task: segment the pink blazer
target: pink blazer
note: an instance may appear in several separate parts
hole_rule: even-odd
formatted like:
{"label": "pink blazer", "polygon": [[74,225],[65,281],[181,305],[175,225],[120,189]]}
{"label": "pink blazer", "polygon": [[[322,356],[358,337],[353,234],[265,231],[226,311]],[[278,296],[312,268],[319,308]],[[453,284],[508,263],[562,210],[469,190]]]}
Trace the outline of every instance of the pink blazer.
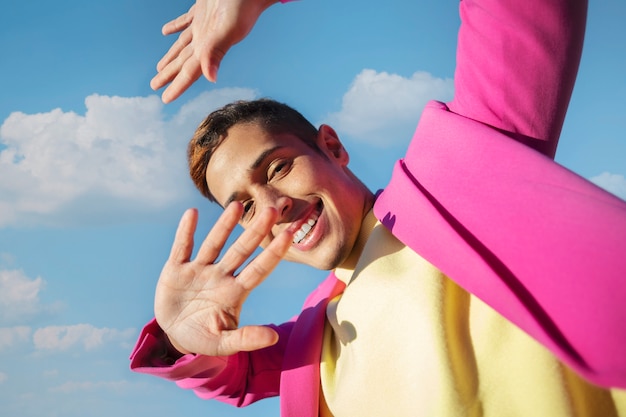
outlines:
{"label": "pink blazer", "polygon": [[[550,349],[561,360],[595,384],[626,388],[626,307],[626,284],[626,203],[552,161],[580,59],[586,15],[586,1],[543,0],[513,1],[491,0],[462,0],[454,100],[447,104],[431,102],[424,111],[405,158],[397,162],[390,183],[379,196],[373,209],[378,218],[394,235],[471,293],[477,296]],[[182,387],[192,389],[202,398],[212,398],[242,406],[266,397],[280,395],[282,416],[313,417],[318,415],[319,393],[319,361],[327,300],[342,292],[344,286],[331,274],[305,302],[302,313],[290,322],[274,327],[280,334],[280,343],[267,349],[220,358],[187,355],[172,365],[159,364],[150,355],[161,331],[153,321],[145,328],[130,361],[132,369],[174,380]]]}

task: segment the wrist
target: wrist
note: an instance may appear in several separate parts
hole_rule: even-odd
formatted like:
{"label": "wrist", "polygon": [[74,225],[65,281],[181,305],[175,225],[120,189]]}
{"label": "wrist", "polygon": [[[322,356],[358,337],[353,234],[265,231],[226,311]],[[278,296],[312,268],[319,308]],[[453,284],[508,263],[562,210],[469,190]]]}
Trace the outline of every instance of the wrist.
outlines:
{"label": "wrist", "polygon": [[173,358],[177,359],[184,355],[193,353],[183,348],[174,341],[164,332],[163,335],[163,347],[166,355]]}
{"label": "wrist", "polygon": [[161,333],[158,337],[158,348],[154,353],[160,362],[166,365],[170,366],[176,363],[178,359],[191,352],[187,351],[179,346],[169,338],[165,332],[161,328]]}

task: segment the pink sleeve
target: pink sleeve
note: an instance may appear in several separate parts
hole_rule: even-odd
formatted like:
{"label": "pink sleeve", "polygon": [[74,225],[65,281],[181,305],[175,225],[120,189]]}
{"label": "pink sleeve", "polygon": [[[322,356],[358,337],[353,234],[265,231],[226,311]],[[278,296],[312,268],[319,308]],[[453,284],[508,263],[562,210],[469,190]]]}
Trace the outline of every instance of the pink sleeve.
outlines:
{"label": "pink sleeve", "polygon": [[546,0],[540,1],[463,0],[460,3],[461,26],[458,39],[457,56],[457,66],[455,74],[455,98],[447,105],[452,112],[491,126],[553,158],[578,69],[583,43],[587,6],[587,1]]}
{"label": "pink sleeve", "polygon": [[397,163],[391,181],[374,204],[375,215],[402,241],[468,291],[477,296],[552,351],[558,358],[597,385],[626,388],[626,313],[624,275],[626,271],[626,203],[552,160],[575,76],[582,38],[586,1],[546,1],[462,0],[456,97],[449,106],[433,101],[425,108],[405,158]]}
{"label": "pink sleeve", "polygon": [[214,357],[192,354],[175,357],[168,355],[163,346],[163,332],[155,321],[154,319],[144,327],[131,357],[131,369],[136,372],[144,373],[174,381],[182,388],[191,389],[202,399],[216,399],[237,406],[244,406],[264,398],[278,395],[283,356],[293,322],[289,322],[279,326],[272,326],[279,334],[279,342],[271,347],[251,352],[243,352],[227,357]]}
{"label": "pink sleeve", "polygon": [[[143,373],[174,381],[182,388],[192,390],[200,397],[206,399],[214,399],[237,406],[245,406],[264,398],[278,395],[282,377],[291,382],[283,385],[283,389],[306,389],[294,400],[300,404],[312,395],[306,391],[311,383],[301,383],[312,378],[307,372],[313,368],[313,375],[319,367],[318,363],[321,344],[314,335],[316,328],[321,335],[324,318],[324,305],[343,289],[343,284],[331,273],[306,299],[301,313],[289,321],[278,326],[270,325],[279,335],[279,342],[274,346],[251,352],[243,352],[227,357],[214,357],[190,354],[182,356],[178,353],[168,352],[164,342],[163,331],[154,319],[145,326],[131,355],[131,369],[136,372]],[[313,312],[322,312],[320,317],[312,317]],[[317,394],[318,384],[312,394]]]}

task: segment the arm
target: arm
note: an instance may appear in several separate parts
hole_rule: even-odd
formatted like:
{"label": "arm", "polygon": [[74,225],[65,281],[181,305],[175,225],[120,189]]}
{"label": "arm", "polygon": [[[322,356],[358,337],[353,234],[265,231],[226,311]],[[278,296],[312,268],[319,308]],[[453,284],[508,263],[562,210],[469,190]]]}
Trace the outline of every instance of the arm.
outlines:
{"label": "arm", "polygon": [[[626,356],[622,353],[626,340],[626,288],[623,284],[626,260],[621,249],[626,247],[626,203],[547,158],[556,145],[573,80],[573,70],[566,69],[566,61],[576,67],[580,46],[581,24],[586,2],[563,1],[560,9],[555,2],[500,2],[463,0],[461,6],[464,22],[461,31],[458,91],[449,108],[438,102],[426,107],[405,158],[396,165],[391,182],[377,200],[374,209],[377,216],[396,236],[465,289],[478,297],[549,349],[561,360],[591,382],[608,387],[626,387]],[[470,48],[479,55],[482,41],[497,59],[490,69],[487,57],[478,57],[476,63],[470,62]],[[522,56],[506,60],[507,41],[529,54],[526,63]],[[489,30],[476,27],[476,19],[489,19],[505,15],[509,21],[495,21]],[[520,139],[522,135],[539,146],[525,146],[510,138]],[[504,41],[493,40],[495,28],[501,28]],[[525,71],[530,71],[534,78],[523,85]],[[474,35],[474,45],[468,47],[466,34]],[[536,22],[524,11],[527,7],[537,15]],[[576,38],[567,46],[566,38]],[[542,149],[543,155],[530,148]],[[491,91],[490,76],[495,90]]]}
{"label": "arm", "polygon": [[464,0],[460,2],[461,27],[459,33],[457,51],[457,66],[455,74],[455,97],[448,106],[452,112],[491,126],[553,158],[578,69],[584,36],[587,6],[587,1],[562,1],[558,0],[538,1]]}
{"label": "arm", "polygon": [[[169,22],[163,26],[163,35],[181,33],[170,49],[157,65],[157,75],[151,80],[151,87],[155,90],[170,84],[163,93],[162,100],[167,103],[176,99],[203,74],[209,81],[215,82],[221,61],[231,47],[245,38],[251,30],[262,12],[272,5],[278,2],[278,0],[197,0],[188,12]],[[290,0],[279,0],[283,3]]]}
{"label": "arm", "polygon": [[233,355],[220,357],[190,354],[183,355],[166,347],[166,336],[154,319],[143,328],[131,358],[131,369],[136,372],[148,374],[176,382],[181,388],[193,390],[200,398],[217,400],[240,407],[245,406],[264,398],[278,395],[284,354],[294,322],[290,322],[277,326],[268,326],[279,335],[279,342],[269,347],[250,352],[239,352]]}

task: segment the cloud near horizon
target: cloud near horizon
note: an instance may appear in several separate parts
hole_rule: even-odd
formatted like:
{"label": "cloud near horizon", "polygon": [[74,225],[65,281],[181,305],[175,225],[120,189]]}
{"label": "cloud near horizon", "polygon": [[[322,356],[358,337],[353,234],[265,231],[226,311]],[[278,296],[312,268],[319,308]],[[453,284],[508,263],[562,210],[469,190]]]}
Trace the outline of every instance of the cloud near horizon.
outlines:
{"label": "cloud near horizon", "polygon": [[325,122],[356,140],[380,147],[409,142],[423,108],[427,102],[434,99],[444,101],[452,98],[454,89],[453,80],[437,78],[426,72],[420,71],[407,78],[399,75],[376,71],[371,69],[365,69],[356,76],[347,92],[343,95],[341,111],[327,115]]}
{"label": "cloud near horizon", "polygon": [[99,328],[89,324],[55,325],[34,329],[27,323],[39,314],[50,311],[54,306],[41,304],[39,294],[45,286],[45,282],[40,276],[32,280],[20,270],[0,270],[0,351],[6,350],[29,344],[36,350],[42,352],[57,352],[82,347],[86,352],[110,343],[125,345],[133,341],[136,335],[136,328],[121,329],[103,327]]}
{"label": "cloud near horizon", "polygon": [[98,222],[114,213],[123,212],[126,219],[130,216],[145,216],[147,212],[159,210],[182,199],[192,191],[191,182],[187,179],[185,152],[188,139],[199,122],[212,110],[235,99],[249,99],[257,96],[254,90],[239,88],[226,88],[206,92],[182,106],[174,116],[167,118],[164,113],[164,106],[156,95],[145,97],[126,97],[91,95],[85,99],[86,113],[82,115],[57,109],[45,113],[31,114],[13,111],[0,127],[0,226],[65,225]]}
{"label": "cloud near horizon", "polygon": [[[126,380],[120,380],[116,381],[69,381],[57,386],[49,388],[49,391],[54,393],[69,394],[77,392],[84,392],[103,391],[101,390],[124,392],[128,391],[133,385],[132,383]],[[134,385],[140,385],[139,383]]]}
{"label": "cloud near horizon", "polygon": [[108,344],[117,344],[126,348],[136,337],[137,329],[131,328],[122,330],[111,328],[99,328],[89,324],[78,324],[74,325],[61,325],[44,327],[34,330],[28,326],[0,327],[0,352],[21,346],[21,350],[30,351],[25,347],[32,343],[32,348],[41,353],[57,353],[64,352],[74,349],[81,349],[85,351],[91,351]]}
{"label": "cloud near horizon", "polygon": [[121,343],[126,342],[134,338],[137,330],[132,328],[121,330],[109,328],[98,328],[89,324],[75,324],[77,325],[55,326],[50,326],[38,329],[33,333],[33,342],[36,349],[40,351],[65,351],[75,347],[81,347],[88,351],[98,348],[107,343]]}

